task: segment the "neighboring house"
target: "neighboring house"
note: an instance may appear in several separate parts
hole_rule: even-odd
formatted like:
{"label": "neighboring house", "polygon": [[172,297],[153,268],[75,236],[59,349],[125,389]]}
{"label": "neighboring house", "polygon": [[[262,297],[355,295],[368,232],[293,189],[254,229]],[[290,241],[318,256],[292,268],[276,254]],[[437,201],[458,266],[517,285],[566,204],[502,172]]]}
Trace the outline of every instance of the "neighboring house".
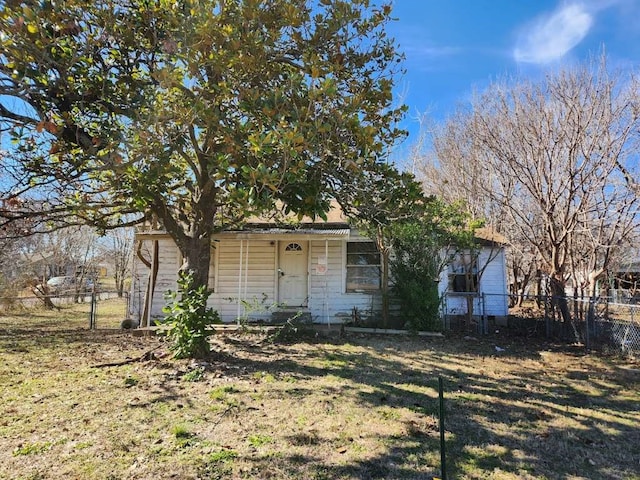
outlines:
{"label": "neighboring house", "polygon": [[40,251],[35,253],[21,254],[18,262],[24,271],[28,272],[33,277],[46,280],[52,277],[61,276],[67,276],[74,275],[76,268],[75,264],[65,259],[61,259],[59,254],[51,251]]}
{"label": "neighboring house", "polygon": [[[374,243],[352,228],[338,209],[329,211],[327,221],[306,219],[294,225],[277,225],[268,221],[250,221],[242,230],[221,232],[213,237],[209,284],[213,292],[209,298],[209,305],[218,311],[223,322],[232,322],[239,319],[256,320],[285,319],[297,314],[316,323],[340,323],[350,320],[356,312],[376,312],[380,310],[380,256]],[[176,290],[177,272],[183,262],[178,248],[166,232],[159,230],[145,230],[136,233],[137,255],[134,259],[132,290],[129,307],[129,316],[144,325],[163,315],[162,308],[166,302],[162,295],[169,289]]]}
{"label": "neighboring house", "polygon": [[499,325],[506,325],[508,313],[508,285],[506,263],[505,238],[486,229],[477,229],[476,236],[480,245],[477,251],[465,251],[456,253],[451,259],[440,278],[439,285],[439,291],[443,301],[443,313],[448,325],[452,325],[455,320],[479,322],[484,325],[485,334],[489,319]]}
{"label": "neighboring house", "polygon": [[625,260],[613,270],[609,277],[610,290],[607,292],[614,302],[628,303],[632,303],[636,304],[640,302],[640,262],[637,251],[632,251],[627,253]]}

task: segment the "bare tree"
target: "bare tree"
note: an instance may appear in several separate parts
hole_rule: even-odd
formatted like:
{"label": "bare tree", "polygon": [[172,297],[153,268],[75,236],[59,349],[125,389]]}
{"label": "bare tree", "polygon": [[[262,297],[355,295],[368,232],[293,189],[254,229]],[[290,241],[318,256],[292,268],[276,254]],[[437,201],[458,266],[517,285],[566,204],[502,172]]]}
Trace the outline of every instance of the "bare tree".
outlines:
{"label": "bare tree", "polygon": [[467,197],[478,195],[489,208],[489,215],[493,211],[500,213],[499,229],[537,261],[549,281],[550,291],[565,321],[570,319],[565,293],[574,265],[587,266],[591,284],[605,272],[616,249],[633,231],[637,223],[637,171],[637,142],[640,129],[640,103],[636,78],[609,75],[603,58],[597,65],[587,65],[549,75],[539,83],[528,81],[496,83],[475,99],[470,111],[453,118],[443,130],[450,136],[438,136],[434,142],[438,165],[446,164],[451,172],[456,164],[464,171],[482,169],[472,180],[481,180],[482,193],[461,181],[462,173],[456,178],[457,185],[467,193]]}
{"label": "bare tree", "polygon": [[[484,220],[488,231],[508,236],[511,246],[507,258],[512,298],[521,304],[529,283],[535,277],[537,261],[535,252],[516,236],[516,232],[509,224],[509,216],[504,214],[502,204],[493,198],[491,185],[494,180],[487,165],[487,152],[477,148],[473,138],[470,134],[472,117],[471,111],[461,111],[444,123],[432,126],[428,132],[421,132],[421,137],[429,135],[430,141],[420,140],[414,150],[414,163],[418,164],[418,171],[426,192],[440,197],[451,203],[461,202],[472,220]],[[429,149],[421,149],[421,145],[428,145]]]}
{"label": "bare tree", "polygon": [[[485,167],[484,152],[476,150],[472,139],[468,134],[469,115],[465,112],[460,112],[444,124],[432,126],[428,132],[421,132],[413,157],[420,157],[413,162],[418,164],[417,170],[427,193],[435,195],[450,203],[463,202],[471,218],[486,220],[495,230],[495,221],[499,220],[499,214],[492,218],[496,207],[487,190],[489,172]],[[423,140],[423,136],[431,136],[431,141]],[[422,145],[428,145],[430,150],[422,150]]]}
{"label": "bare tree", "polygon": [[131,263],[133,252],[133,247],[134,241],[132,229],[129,228],[125,229],[117,229],[109,232],[105,245],[104,252],[106,259],[112,266],[112,275],[115,282],[115,286],[118,296],[122,297],[124,293],[125,284],[131,273]]}

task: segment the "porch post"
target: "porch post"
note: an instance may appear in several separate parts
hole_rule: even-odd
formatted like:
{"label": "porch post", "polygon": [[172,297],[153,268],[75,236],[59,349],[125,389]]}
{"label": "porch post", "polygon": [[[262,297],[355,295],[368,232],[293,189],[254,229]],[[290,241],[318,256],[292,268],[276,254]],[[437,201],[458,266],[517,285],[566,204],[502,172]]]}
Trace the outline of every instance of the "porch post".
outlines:
{"label": "porch post", "polygon": [[[249,259],[249,253],[250,241],[248,238],[246,242],[245,253],[245,262],[244,266],[245,270],[244,275],[243,281],[244,279],[243,294],[243,299],[246,300],[247,296],[248,271]],[[243,314],[246,314],[246,306],[243,310]]]}
{"label": "porch post", "polygon": [[237,305],[237,324],[240,325],[241,305],[242,283],[242,277],[243,269],[242,271],[243,259],[243,250],[244,240],[240,239],[239,265],[238,276],[238,282]]}
{"label": "porch post", "polygon": [[324,301],[326,320],[327,325],[330,327],[330,322],[328,304],[328,279],[327,281],[328,273],[329,260],[328,253],[328,239],[325,239],[325,260],[327,264],[325,275]]}

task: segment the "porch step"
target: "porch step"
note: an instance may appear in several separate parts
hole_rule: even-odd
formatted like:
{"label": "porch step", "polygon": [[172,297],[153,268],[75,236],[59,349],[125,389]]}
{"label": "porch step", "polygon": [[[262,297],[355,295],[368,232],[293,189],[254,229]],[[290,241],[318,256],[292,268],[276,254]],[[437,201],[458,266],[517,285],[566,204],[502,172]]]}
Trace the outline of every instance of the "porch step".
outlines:
{"label": "porch step", "polygon": [[305,309],[288,309],[286,310],[281,310],[272,312],[271,319],[272,323],[276,324],[280,324],[285,323],[288,321],[293,321],[299,323],[312,323],[312,317],[310,311]]}

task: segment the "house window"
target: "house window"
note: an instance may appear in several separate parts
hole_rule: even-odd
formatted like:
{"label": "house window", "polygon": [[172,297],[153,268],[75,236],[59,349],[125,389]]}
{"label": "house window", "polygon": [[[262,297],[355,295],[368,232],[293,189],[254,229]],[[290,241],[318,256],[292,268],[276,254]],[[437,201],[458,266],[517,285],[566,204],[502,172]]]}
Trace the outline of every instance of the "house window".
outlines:
{"label": "house window", "polygon": [[347,242],[346,271],[346,292],[366,292],[380,290],[381,270],[381,257],[374,242]]}
{"label": "house window", "polygon": [[301,245],[297,243],[290,243],[285,247],[285,251],[291,252],[296,251],[301,251],[303,250]]}
{"label": "house window", "polygon": [[449,291],[461,293],[475,293],[479,291],[478,271],[477,264],[477,258],[468,253],[456,255],[451,263],[449,267],[449,283],[448,287]]}

